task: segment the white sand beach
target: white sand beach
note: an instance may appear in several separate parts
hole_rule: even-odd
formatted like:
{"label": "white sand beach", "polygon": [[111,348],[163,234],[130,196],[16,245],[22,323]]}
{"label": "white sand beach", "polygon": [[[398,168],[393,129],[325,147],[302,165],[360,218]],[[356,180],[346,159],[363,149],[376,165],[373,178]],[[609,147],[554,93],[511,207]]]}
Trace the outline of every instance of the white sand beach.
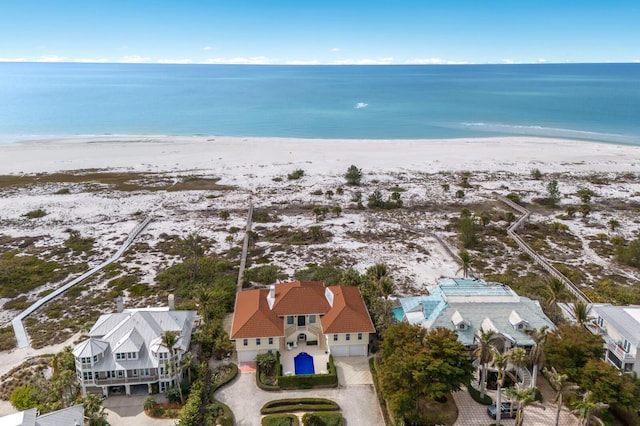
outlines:
{"label": "white sand beach", "polygon": [[40,173],[65,170],[113,168],[140,171],[211,170],[220,175],[250,173],[255,177],[274,175],[279,170],[288,170],[299,165],[310,173],[341,174],[351,163],[366,170],[439,172],[444,171],[510,171],[518,173],[538,166],[550,172],[581,172],[640,171],[640,147],[558,139],[515,137],[438,140],[324,140],[320,139],[209,137],[111,137],[104,136],[32,141],[0,145],[0,174]]}

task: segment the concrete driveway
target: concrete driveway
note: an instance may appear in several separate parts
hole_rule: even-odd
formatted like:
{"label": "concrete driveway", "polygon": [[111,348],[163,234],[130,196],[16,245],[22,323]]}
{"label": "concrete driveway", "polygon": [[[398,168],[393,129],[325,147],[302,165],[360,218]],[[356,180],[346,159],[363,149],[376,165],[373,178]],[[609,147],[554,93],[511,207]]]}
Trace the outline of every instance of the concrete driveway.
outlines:
{"label": "concrete driveway", "polygon": [[339,404],[347,425],[384,425],[383,419],[371,379],[366,358],[356,357],[340,359],[336,362],[340,384],[339,388],[267,392],[257,387],[255,381],[255,373],[242,373],[228,385],[224,387],[215,394],[216,398],[229,406],[233,411],[237,426],[253,426],[260,425],[261,420],[260,409],[266,402],[284,398],[315,397],[327,398]]}
{"label": "concrete driveway", "polygon": [[[175,425],[176,419],[156,419],[149,417],[144,413],[143,406],[144,401],[148,395],[137,395],[133,396],[113,396],[103,400],[103,405],[108,415],[107,420],[111,426],[171,426]],[[153,395],[156,401],[160,402],[162,395]]]}

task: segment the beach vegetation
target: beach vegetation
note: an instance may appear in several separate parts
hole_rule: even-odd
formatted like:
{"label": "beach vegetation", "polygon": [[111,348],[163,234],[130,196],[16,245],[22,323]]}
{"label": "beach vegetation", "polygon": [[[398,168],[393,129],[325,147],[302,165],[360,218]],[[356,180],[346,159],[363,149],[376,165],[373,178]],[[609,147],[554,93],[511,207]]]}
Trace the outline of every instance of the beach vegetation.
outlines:
{"label": "beach vegetation", "polygon": [[363,177],[362,170],[358,168],[354,165],[351,165],[347,170],[347,171],[344,176],[344,177],[349,185],[357,186],[361,184],[362,178]]}
{"label": "beach vegetation", "polygon": [[23,215],[29,219],[34,219],[43,217],[47,215],[47,212],[44,210],[39,208],[39,209],[34,210],[27,212],[27,213]]}
{"label": "beach vegetation", "polygon": [[66,232],[69,232],[69,236],[66,241],[65,239],[64,246],[72,250],[74,254],[79,254],[84,252],[88,253],[92,250],[95,239],[90,237],[82,237],[79,231],[71,229]]}
{"label": "beach vegetation", "polygon": [[459,183],[457,184],[462,188],[466,188],[464,189],[471,188],[472,188],[472,186],[469,182],[469,174],[467,173],[462,175]]}
{"label": "beach vegetation", "polygon": [[5,351],[10,350],[14,348],[16,344],[15,336],[13,328],[9,325],[4,327],[0,328],[0,351]]}
{"label": "beach vegetation", "polygon": [[607,224],[613,233],[620,225],[620,223],[618,220],[614,219],[610,219],[607,223]]}
{"label": "beach vegetation", "polygon": [[344,194],[344,188],[341,186],[340,186],[336,188],[336,194],[341,196],[342,195]]}
{"label": "beach vegetation", "polygon": [[581,199],[582,203],[587,204],[591,202],[592,197],[596,195],[593,191],[587,188],[581,188],[577,191],[576,195]]}
{"label": "beach vegetation", "polygon": [[575,215],[577,211],[576,207],[572,205],[570,205],[565,208],[565,211],[568,217],[571,218],[575,217]]}
{"label": "beach vegetation", "polygon": [[227,220],[230,218],[230,213],[228,210],[224,209],[219,212],[219,216],[221,219],[226,221]]}
{"label": "beach vegetation", "polygon": [[70,189],[65,187],[66,188],[62,188],[54,192],[55,195],[61,195],[70,194]]}
{"label": "beach vegetation", "polygon": [[271,284],[276,282],[281,279],[285,279],[286,275],[282,273],[281,269],[275,265],[264,265],[255,267],[244,270],[243,275],[243,279],[246,281],[258,283],[263,284]]}
{"label": "beach vegetation", "polygon": [[444,192],[448,192],[450,189],[450,184],[448,183],[443,183],[441,184],[441,188],[442,188]]}
{"label": "beach vegetation", "polygon": [[554,180],[550,181],[546,186],[547,194],[547,202],[550,207],[555,207],[559,203],[561,195],[558,184],[558,181],[554,179]]}
{"label": "beach vegetation", "polygon": [[512,192],[508,194],[507,193],[506,198],[517,204],[522,205],[522,201],[520,195],[516,193]]}
{"label": "beach vegetation", "polygon": [[277,222],[280,220],[276,213],[271,214],[268,212],[264,210],[254,210],[252,218],[253,222],[258,223],[264,223]]}
{"label": "beach vegetation", "polygon": [[330,199],[334,196],[334,192],[331,190],[327,190],[325,193],[325,197],[329,199]]}
{"label": "beach vegetation", "polygon": [[478,226],[476,222],[473,217],[469,216],[461,216],[457,220],[455,224],[458,232],[458,237],[461,244],[463,248],[467,249],[472,248],[478,243]]}
{"label": "beach vegetation", "polygon": [[287,175],[287,178],[290,180],[297,180],[303,177],[305,172],[304,171],[303,169],[296,169],[291,173]]}
{"label": "beach vegetation", "polygon": [[317,196],[321,196],[325,193],[320,189],[318,189],[311,192],[311,195]]}
{"label": "beach vegetation", "polygon": [[191,278],[194,282],[198,279],[199,267],[199,258],[204,254],[203,241],[203,237],[198,232],[192,232],[185,237],[181,241],[183,255],[183,259],[191,259]]}
{"label": "beach vegetation", "polygon": [[379,190],[376,189],[367,199],[368,201],[368,207],[373,208],[384,208],[385,203],[384,202],[382,194]]}
{"label": "beach vegetation", "polygon": [[338,205],[337,205],[332,208],[332,211],[336,217],[340,217],[342,212],[342,208]]}
{"label": "beach vegetation", "polygon": [[58,281],[66,276],[67,272],[61,269],[61,264],[54,261],[45,261],[34,256],[24,255],[20,255],[16,250],[4,252],[0,257],[0,297],[8,298],[12,298],[30,291],[46,283]]}
{"label": "beach vegetation", "polygon": [[585,218],[590,214],[592,210],[589,204],[583,203],[585,204],[581,204],[578,208],[579,212],[582,214],[583,218]]}
{"label": "beach vegetation", "polygon": [[635,239],[627,244],[623,241],[616,244],[616,257],[618,261],[626,265],[635,267],[640,269],[640,239]]}
{"label": "beach vegetation", "polygon": [[464,191],[460,189],[455,192],[455,197],[459,199],[460,199],[464,198],[465,194],[465,192]]}
{"label": "beach vegetation", "polygon": [[539,168],[533,168],[532,170],[531,168],[530,174],[533,180],[541,180],[543,176],[543,175]]}

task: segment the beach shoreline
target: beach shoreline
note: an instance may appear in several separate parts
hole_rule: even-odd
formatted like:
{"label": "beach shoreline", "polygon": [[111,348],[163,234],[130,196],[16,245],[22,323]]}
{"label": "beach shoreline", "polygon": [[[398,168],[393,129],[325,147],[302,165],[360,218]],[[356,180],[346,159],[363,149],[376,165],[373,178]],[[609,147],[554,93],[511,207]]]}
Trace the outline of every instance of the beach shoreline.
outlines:
{"label": "beach shoreline", "polygon": [[258,175],[272,175],[275,169],[292,170],[299,167],[314,173],[329,174],[341,174],[351,164],[370,170],[439,172],[448,171],[497,171],[524,172],[537,167],[549,172],[640,172],[640,147],[576,140],[529,137],[503,137],[447,139],[319,139],[207,136],[85,136],[77,137],[22,141],[9,144],[0,144],[0,174],[27,174],[90,169],[110,169],[153,172],[175,172],[185,170],[217,171],[224,174],[251,173]]}

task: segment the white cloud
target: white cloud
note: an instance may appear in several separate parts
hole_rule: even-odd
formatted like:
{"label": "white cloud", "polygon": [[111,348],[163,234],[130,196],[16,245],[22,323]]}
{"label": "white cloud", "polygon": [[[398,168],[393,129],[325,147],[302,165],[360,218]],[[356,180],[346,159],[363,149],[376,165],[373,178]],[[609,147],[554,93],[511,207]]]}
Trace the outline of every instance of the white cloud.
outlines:
{"label": "white cloud", "polygon": [[333,47],[335,48],[330,49],[330,52],[337,52],[341,51],[341,49],[337,47]]}
{"label": "white cloud", "polygon": [[73,62],[80,63],[106,63],[110,62],[109,59],[105,58],[99,58],[95,59],[89,58],[77,58],[79,59],[74,59]]}
{"label": "white cloud", "polygon": [[394,60],[393,57],[387,57],[383,58],[373,59],[368,58],[356,59],[351,59],[339,60],[331,63],[337,65],[384,65],[393,64]]}
{"label": "white cloud", "polygon": [[452,65],[467,64],[467,62],[446,60],[441,58],[423,58],[419,59],[412,59],[405,62],[406,64],[427,65]]}
{"label": "white cloud", "polygon": [[285,61],[285,64],[288,65],[317,65],[321,63],[317,60],[301,61],[303,60],[288,60],[290,61]]}
{"label": "white cloud", "polygon": [[211,46],[205,46],[201,49],[203,50],[206,51],[210,51],[214,48]]}
{"label": "white cloud", "polygon": [[62,57],[57,55],[44,55],[39,57],[36,61],[37,62],[64,62],[68,59],[66,57]]}
{"label": "white cloud", "polygon": [[0,58],[0,62],[25,62],[28,60],[25,58]]}
{"label": "white cloud", "polygon": [[546,63],[547,61],[546,59],[542,58],[539,59],[535,62],[540,63]]}
{"label": "white cloud", "polygon": [[190,59],[161,59],[156,61],[157,63],[162,64],[190,64],[194,62]]}
{"label": "white cloud", "polygon": [[136,55],[131,55],[133,56],[125,56],[121,58],[118,62],[121,63],[148,63],[150,60],[150,58]]}
{"label": "white cloud", "polygon": [[212,58],[204,61],[201,63],[212,64],[250,64],[254,65],[271,64],[278,62],[265,56],[256,56],[254,57],[246,57],[224,58]]}
{"label": "white cloud", "polygon": [[515,64],[515,61],[512,59],[508,59],[508,58],[506,59],[502,59],[501,62],[503,64]]}

